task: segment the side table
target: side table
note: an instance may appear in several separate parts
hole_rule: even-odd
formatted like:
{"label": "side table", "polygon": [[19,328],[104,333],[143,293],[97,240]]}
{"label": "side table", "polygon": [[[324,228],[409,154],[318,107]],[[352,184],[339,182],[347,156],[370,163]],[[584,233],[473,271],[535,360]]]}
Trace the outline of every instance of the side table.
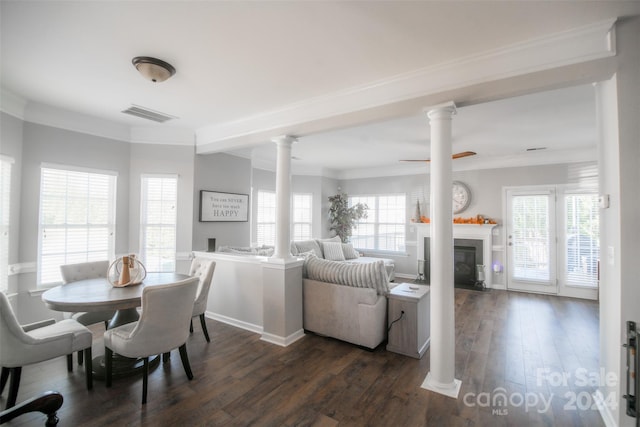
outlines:
{"label": "side table", "polygon": [[387,350],[419,359],[425,354],[430,342],[430,286],[406,283],[401,283],[390,291],[388,298],[388,324],[389,328]]}

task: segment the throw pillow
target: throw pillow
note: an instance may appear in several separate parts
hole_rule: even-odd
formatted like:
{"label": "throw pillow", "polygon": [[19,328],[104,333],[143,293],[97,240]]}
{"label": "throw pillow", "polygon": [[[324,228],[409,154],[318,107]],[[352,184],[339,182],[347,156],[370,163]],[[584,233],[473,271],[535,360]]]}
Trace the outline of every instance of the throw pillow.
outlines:
{"label": "throw pillow", "polygon": [[296,241],[295,244],[297,249],[297,253],[301,253],[306,252],[313,250],[316,255],[321,258],[323,257],[323,253],[320,246],[316,240],[309,240],[305,241]]}
{"label": "throw pillow", "polygon": [[342,243],[338,242],[323,242],[322,245],[323,246],[324,258],[327,260],[340,261],[344,261],[345,257],[342,248]]}
{"label": "throw pillow", "polygon": [[[316,240],[321,248],[323,247],[323,243],[326,242],[341,242],[341,241],[340,237],[336,235],[336,236],[330,238],[324,239],[316,239]],[[322,258],[324,258],[324,254],[323,253]]]}
{"label": "throw pillow", "polygon": [[345,260],[351,259],[355,259],[359,257],[359,253],[354,249],[352,244],[350,243],[344,243],[346,244],[342,244],[342,249],[344,256]]}

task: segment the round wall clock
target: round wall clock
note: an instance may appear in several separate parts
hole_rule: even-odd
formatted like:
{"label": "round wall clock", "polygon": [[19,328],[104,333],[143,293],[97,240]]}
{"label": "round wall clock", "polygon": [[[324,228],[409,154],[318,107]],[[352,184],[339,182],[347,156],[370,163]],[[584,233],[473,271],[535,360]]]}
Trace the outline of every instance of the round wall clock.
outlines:
{"label": "round wall clock", "polygon": [[467,185],[459,181],[453,181],[452,195],[453,201],[453,213],[456,214],[460,213],[467,209],[470,204],[471,200],[471,191]]}

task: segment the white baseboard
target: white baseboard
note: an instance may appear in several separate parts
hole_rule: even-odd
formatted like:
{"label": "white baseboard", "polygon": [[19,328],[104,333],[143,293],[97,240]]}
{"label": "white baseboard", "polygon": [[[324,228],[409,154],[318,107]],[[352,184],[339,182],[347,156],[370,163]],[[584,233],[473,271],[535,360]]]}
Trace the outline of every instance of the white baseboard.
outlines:
{"label": "white baseboard", "polygon": [[305,336],[304,330],[301,329],[286,337],[283,337],[267,333],[262,334],[261,340],[284,347],[285,347],[297,341]]}
{"label": "white baseboard", "polygon": [[263,326],[253,324],[246,322],[233,318],[215,313],[210,311],[206,311],[205,314],[206,317],[226,324],[259,334],[263,334]]}

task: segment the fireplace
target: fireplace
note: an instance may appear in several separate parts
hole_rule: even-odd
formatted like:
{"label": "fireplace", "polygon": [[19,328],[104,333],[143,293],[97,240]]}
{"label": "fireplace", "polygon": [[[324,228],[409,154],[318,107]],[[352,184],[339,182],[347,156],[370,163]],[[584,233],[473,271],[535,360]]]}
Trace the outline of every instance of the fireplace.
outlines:
{"label": "fireplace", "polygon": [[[493,247],[492,243],[495,224],[453,224],[454,254],[454,265],[457,261],[463,263],[467,266],[458,265],[459,274],[463,271],[473,275],[473,280],[478,279],[478,272],[474,266],[473,272],[469,271],[472,265],[485,265],[484,276],[484,282],[487,288],[501,288],[500,284],[494,284],[492,270],[494,250],[502,250],[498,247]],[[430,259],[432,258],[429,244],[432,224],[425,224],[419,223],[415,225],[417,233],[416,257],[418,269],[418,277],[421,281],[420,272],[424,272],[424,278],[430,282]],[[471,259],[470,249],[460,251],[458,247],[473,248],[475,260]],[[466,278],[467,284],[472,276]]]}
{"label": "fireplace", "polygon": [[[476,266],[484,263],[484,252],[483,248],[484,244],[483,240],[477,239],[454,239],[454,255],[453,259],[454,265],[454,284],[465,287],[471,287],[475,286],[478,280]],[[426,283],[430,283],[430,237],[424,237],[424,276]]]}

